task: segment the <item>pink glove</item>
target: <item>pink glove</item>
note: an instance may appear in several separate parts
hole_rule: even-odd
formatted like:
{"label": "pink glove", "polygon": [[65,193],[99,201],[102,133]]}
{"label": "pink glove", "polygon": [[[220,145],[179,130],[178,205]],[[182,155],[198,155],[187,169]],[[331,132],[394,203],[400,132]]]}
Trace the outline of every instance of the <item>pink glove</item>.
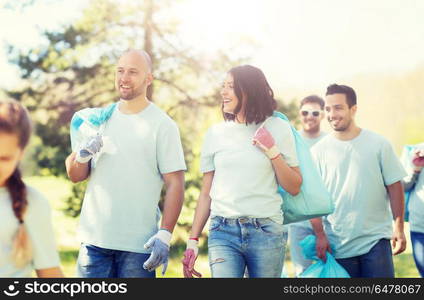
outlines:
{"label": "pink glove", "polygon": [[413,154],[412,159],[412,163],[414,166],[414,171],[419,172],[421,171],[424,166],[424,149],[416,149]]}
{"label": "pink glove", "polygon": [[193,278],[193,275],[199,277],[203,276],[193,268],[198,255],[198,241],[194,239],[189,239],[187,243],[187,247],[185,252],[184,253],[184,259],[182,260],[184,277],[187,278]]}
{"label": "pink glove", "polygon": [[280,152],[275,144],[275,143],[274,139],[270,133],[266,128],[262,127],[260,127],[255,133],[254,137],[253,138],[253,144],[259,147],[270,159],[274,159],[280,155]]}

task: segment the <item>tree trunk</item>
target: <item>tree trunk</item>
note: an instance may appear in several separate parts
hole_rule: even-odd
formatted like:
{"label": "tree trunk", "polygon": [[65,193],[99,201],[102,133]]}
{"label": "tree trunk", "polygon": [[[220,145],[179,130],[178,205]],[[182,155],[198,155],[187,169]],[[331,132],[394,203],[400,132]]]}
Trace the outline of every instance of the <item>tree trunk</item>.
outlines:
{"label": "tree trunk", "polygon": [[[144,38],[144,49],[149,55],[151,59],[152,63],[152,71],[154,70],[155,62],[153,51],[152,35],[153,31],[153,15],[154,5],[153,0],[148,0],[146,4],[146,9],[145,13],[144,26],[145,33]],[[147,89],[147,98],[152,101],[153,101],[153,94],[154,88],[152,83]]]}

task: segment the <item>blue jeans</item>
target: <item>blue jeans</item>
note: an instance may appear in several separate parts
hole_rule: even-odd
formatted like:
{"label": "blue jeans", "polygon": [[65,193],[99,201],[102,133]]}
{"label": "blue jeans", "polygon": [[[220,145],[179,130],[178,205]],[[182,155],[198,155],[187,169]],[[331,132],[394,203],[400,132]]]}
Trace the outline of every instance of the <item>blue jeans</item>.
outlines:
{"label": "blue jeans", "polygon": [[235,278],[242,278],[246,267],[250,278],[265,277],[274,277],[279,278],[281,274],[283,265],[286,241],[284,232],[283,225],[275,222],[268,218],[241,218],[233,219],[216,216],[211,218],[208,243],[209,261],[212,277]]}
{"label": "blue jeans", "polygon": [[386,239],[382,239],[375,245],[374,245],[368,253],[362,255],[349,258],[337,259],[337,262],[343,266],[349,274],[350,276],[355,278],[360,277],[372,278],[379,277],[394,278],[394,268],[391,249],[390,240]]}
{"label": "blue jeans", "polygon": [[412,247],[414,260],[421,277],[424,277],[424,233],[418,232],[410,232],[411,238]]}
{"label": "blue jeans", "polygon": [[306,259],[303,255],[301,246],[299,244],[306,236],[315,234],[312,228],[289,225],[289,234],[290,254],[292,262],[294,266],[295,272],[297,277],[313,263],[313,261],[309,259]]}
{"label": "blue jeans", "polygon": [[79,252],[77,264],[77,277],[90,278],[127,278],[131,277],[140,278],[155,278],[156,276],[155,271],[151,272],[148,271],[143,268],[143,264],[150,256],[150,254],[146,254],[101,248],[93,245],[82,243]]}

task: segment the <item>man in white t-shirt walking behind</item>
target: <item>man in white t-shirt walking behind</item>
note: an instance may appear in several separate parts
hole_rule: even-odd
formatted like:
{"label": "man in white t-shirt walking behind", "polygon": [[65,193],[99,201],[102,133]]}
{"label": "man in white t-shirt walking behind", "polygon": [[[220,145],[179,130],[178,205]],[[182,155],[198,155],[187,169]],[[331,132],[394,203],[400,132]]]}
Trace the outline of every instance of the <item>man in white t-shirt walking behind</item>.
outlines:
{"label": "man in white t-shirt walking behind", "polygon": [[[404,198],[401,180],[406,174],[391,145],[384,137],[365,129],[359,128],[355,123],[354,118],[357,110],[355,90],[345,85],[332,84],[327,89],[325,101],[325,107],[326,115],[333,132],[325,137],[313,147],[312,152],[322,177],[335,202],[335,211],[324,219],[324,228],[330,242],[335,248],[333,253],[340,264],[347,270],[351,277],[394,277],[394,270],[390,240],[392,241],[393,255],[401,253],[406,249],[406,240],[404,232]],[[325,252],[317,254],[322,258]],[[312,221],[319,223],[319,218]]]}
{"label": "man in white t-shirt walking behind", "polygon": [[[121,56],[116,67],[115,86],[119,94],[120,98],[101,135],[94,136],[86,143],[75,148],[66,161],[68,176],[75,183],[89,178],[81,213],[79,233],[82,242],[79,254],[77,274],[80,277],[155,277],[155,269],[163,264],[162,275],[166,272],[171,235],[181,210],[184,192],[184,171],[186,167],[178,128],[173,120],[146,97],[147,88],[153,81],[151,59],[145,51],[129,50]],[[166,187],[166,192],[162,219],[160,229],[157,228],[160,215],[158,204],[163,183]],[[99,154],[94,169],[90,162],[96,154]]]}
{"label": "man in white t-shirt walking behind", "polygon": [[[302,130],[300,132],[307,145],[311,148],[327,134],[322,132],[320,126],[324,116],[324,100],[320,97],[316,95],[310,95],[301,100],[299,114]],[[291,260],[294,266],[296,276],[298,276],[308,267],[312,264],[311,260],[304,258],[301,248],[299,244],[305,237],[312,234],[316,234],[313,229],[309,220],[288,224],[289,236],[290,254]],[[322,233],[322,225],[320,230],[317,234]]]}

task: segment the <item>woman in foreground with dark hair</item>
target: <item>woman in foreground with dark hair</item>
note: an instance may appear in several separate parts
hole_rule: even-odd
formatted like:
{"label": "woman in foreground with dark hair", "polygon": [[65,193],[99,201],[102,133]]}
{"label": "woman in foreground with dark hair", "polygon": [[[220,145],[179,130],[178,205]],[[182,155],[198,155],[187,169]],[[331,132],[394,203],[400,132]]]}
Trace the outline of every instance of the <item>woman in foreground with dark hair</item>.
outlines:
{"label": "woman in foreground with dark hair", "polygon": [[31,133],[31,123],[27,111],[20,103],[13,100],[0,100],[0,217],[1,223],[0,240],[0,277],[30,277],[34,269],[38,277],[63,277],[58,254],[56,248],[51,220],[51,213],[48,201],[41,193],[25,184],[22,180],[18,165],[23,156],[25,148],[29,141]]}
{"label": "woman in foreground with dark hair", "polygon": [[273,92],[261,70],[249,65],[234,67],[229,71],[221,89],[223,117],[225,121],[211,127],[206,134],[201,154],[201,169],[203,176],[202,186],[186,251],[184,255],[183,266],[185,277],[202,276],[193,268],[198,252],[198,238],[211,215],[208,244],[209,260],[212,277],[243,277],[246,267],[250,277],[280,277],[283,265],[285,244],[281,206],[282,199],[277,190],[278,184],[293,195],[299,193],[302,179],[298,165],[293,134],[288,123],[272,115],[277,106],[273,96]]}

